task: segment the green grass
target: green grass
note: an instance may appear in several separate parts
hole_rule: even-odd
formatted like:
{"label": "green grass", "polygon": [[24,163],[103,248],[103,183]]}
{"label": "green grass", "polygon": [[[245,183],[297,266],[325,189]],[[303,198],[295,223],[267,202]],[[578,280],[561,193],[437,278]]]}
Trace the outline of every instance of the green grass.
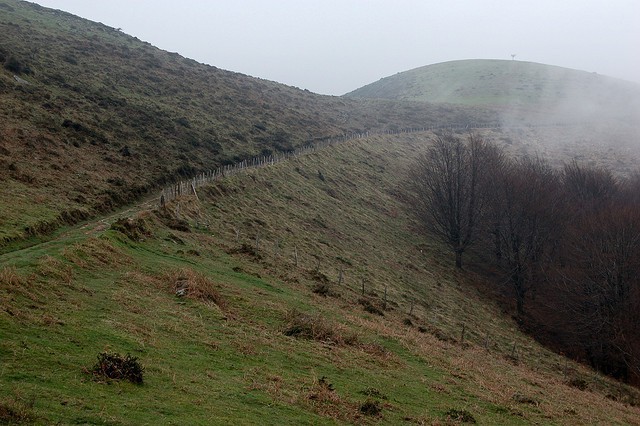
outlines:
{"label": "green grass", "polygon": [[552,112],[556,121],[581,119],[586,120],[595,119],[602,120],[603,116],[629,120],[637,119],[640,105],[640,85],[588,72],[529,62],[518,61],[473,59],[434,64],[395,74],[348,93],[347,97],[365,99],[373,98],[483,106],[490,105],[511,108],[527,108],[531,114],[541,110]]}
{"label": "green grass", "polygon": [[[637,423],[638,409],[605,398],[607,392],[633,394],[627,389],[574,364],[570,367],[589,382],[590,391],[583,392],[564,384],[563,360],[519,333],[515,325],[468,282],[476,278],[454,272],[442,246],[418,236],[401,200],[400,183],[406,163],[424,144],[423,135],[407,135],[400,139],[380,138],[352,142],[288,162],[225,179],[199,191],[201,202],[188,198],[180,200],[180,215],[190,223],[191,233],[167,229],[152,212],[138,212],[151,233],[141,241],[132,241],[123,234],[93,225],[68,229],[49,241],[0,256],[0,306],[0,404],[34,401],[23,408],[41,424],[240,424],[445,423],[451,413],[469,412],[479,424],[518,424]],[[104,349],[137,356],[145,367],[144,384],[95,382],[87,372]],[[292,310],[317,315],[338,333],[355,333],[356,343],[334,344],[284,335],[286,316]],[[212,282],[225,303],[175,296],[172,279],[185,269]],[[388,309],[383,317],[366,313],[358,302],[362,278],[376,303],[380,303],[387,285]],[[339,297],[322,297],[311,292],[317,271],[325,275]],[[360,406],[370,399],[378,401],[382,415],[374,418],[360,413]],[[256,232],[261,236],[256,256],[236,250],[244,243],[254,248]],[[456,343],[462,322],[467,326],[466,347]],[[516,366],[507,356],[515,340],[520,363]],[[413,327],[402,324],[414,299]],[[483,349],[486,332],[491,336],[490,351]],[[343,285],[337,284],[340,267],[344,273]],[[293,248],[300,254],[297,268],[294,263]],[[419,332],[416,326],[423,326],[435,332]]]}
{"label": "green grass", "polygon": [[[169,229],[147,203],[132,205],[144,192],[181,175],[261,152],[298,145],[310,138],[358,130],[402,128],[445,122],[481,121],[494,116],[480,109],[325,97],[199,64],[160,50],[107,27],[22,2],[0,0],[3,56],[15,56],[35,72],[23,75],[32,85],[19,87],[8,69],[0,69],[1,116],[5,129],[0,137],[0,241],[0,416],[0,423],[23,420],[43,424],[231,424],[450,423],[453,414],[468,413],[481,424],[638,424],[638,408],[624,403],[637,401],[637,393],[549,352],[518,331],[516,325],[490,299],[477,276],[455,272],[443,246],[419,235],[403,201],[402,182],[407,163],[425,146],[427,134],[359,140],[267,168],[228,178],[198,190],[201,202],[186,197],[171,205],[189,223],[191,233]],[[88,372],[104,350],[137,356],[145,367],[144,385],[95,381]],[[293,310],[307,314],[348,338],[332,343],[284,335],[288,316]],[[221,301],[175,295],[176,277],[185,275],[212,284]],[[487,133],[518,152],[530,149],[523,141],[549,135],[531,130]],[[144,228],[136,242],[108,227],[120,217],[137,217]],[[369,302],[381,307],[386,292],[388,309],[380,316],[366,312],[359,301],[363,281]],[[362,415],[359,407],[371,398],[383,409],[380,417]],[[326,281],[336,296],[321,297],[311,291],[319,281]],[[69,226],[73,222],[127,205],[115,214]],[[585,380],[590,390],[582,392],[566,384],[573,378]],[[559,147],[546,147],[546,154],[567,153],[563,138]],[[466,328],[465,346],[456,343],[463,323]],[[518,364],[509,358],[514,342],[518,350]],[[413,304],[412,327],[404,323]],[[471,82],[473,75],[457,75],[461,82]],[[35,236],[27,237],[26,227],[35,228]],[[617,161],[609,152],[599,157]],[[121,153],[126,145],[133,155]]]}

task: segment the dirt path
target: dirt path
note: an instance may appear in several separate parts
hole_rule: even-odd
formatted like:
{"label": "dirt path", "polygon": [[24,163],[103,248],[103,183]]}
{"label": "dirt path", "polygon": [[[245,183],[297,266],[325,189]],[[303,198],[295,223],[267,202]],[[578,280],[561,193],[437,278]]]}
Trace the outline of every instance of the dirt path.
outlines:
{"label": "dirt path", "polygon": [[136,204],[125,207],[104,217],[97,217],[81,224],[72,226],[48,237],[44,241],[36,242],[32,244],[19,247],[13,250],[0,254],[0,268],[3,264],[15,261],[19,261],[21,257],[25,257],[33,253],[58,245],[62,245],[65,240],[75,241],[100,234],[109,228],[113,222],[120,218],[132,216],[138,212],[155,208],[159,202],[159,197],[154,195],[141,200]]}

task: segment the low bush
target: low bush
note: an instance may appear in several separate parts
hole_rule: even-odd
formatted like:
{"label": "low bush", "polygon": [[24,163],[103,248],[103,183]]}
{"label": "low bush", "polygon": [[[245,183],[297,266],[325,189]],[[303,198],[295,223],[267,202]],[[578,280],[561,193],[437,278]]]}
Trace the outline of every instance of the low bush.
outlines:
{"label": "low bush", "polygon": [[137,357],[133,357],[129,354],[123,356],[117,353],[103,352],[97,355],[98,361],[90,371],[97,380],[126,380],[136,384],[142,384],[144,368],[139,362]]}
{"label": "low bush", "polygon": [[166,208],[155,211],[156,217],[166,226],[171,229],[182,232],[190,232],[191,230],[188,222],[184,219],[179,217],[175,212],[169,209]]}
{"label": "low bush", "polygon": [[382,410],[382,406],[379,401],[371,399],[367,399],[360,407],[359,409],[361,413],[367,415],[372,416],[376,416],[380,414]]}
{"label": "low bush", "polygon": [[517,392],[512,395],[512,399],[517,402],[523,404],[528,404],[532,405],[539,406],[539,401],[531,397],[522,394],[518,392]]}
{"label": "low bush", "polygon": [[305,275],[309,279],[318,282],[319,284],[323,284],[327,285],[331,283],[328,277],[323,273],[317,270],[308,270]]}
{"label": "low bush", "polygon": [[362,415],[358,413],[358,405],[345,398],[341,397],[332,384],[328,381],[326,377],[323,377],[318,380],[314,380],[304,398],[301,402],[317,414],[327,417],[349,424],[357,424],[361,423]]}

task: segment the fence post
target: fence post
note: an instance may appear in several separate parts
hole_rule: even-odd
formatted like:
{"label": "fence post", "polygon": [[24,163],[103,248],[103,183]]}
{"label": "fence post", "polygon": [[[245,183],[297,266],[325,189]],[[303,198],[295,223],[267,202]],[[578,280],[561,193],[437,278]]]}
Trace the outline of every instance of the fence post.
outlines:
{"label": "fence post", "polygon": [[384,301],[383,310],[386,311],[387,307],[387,284],[385,284],[384,289]]}

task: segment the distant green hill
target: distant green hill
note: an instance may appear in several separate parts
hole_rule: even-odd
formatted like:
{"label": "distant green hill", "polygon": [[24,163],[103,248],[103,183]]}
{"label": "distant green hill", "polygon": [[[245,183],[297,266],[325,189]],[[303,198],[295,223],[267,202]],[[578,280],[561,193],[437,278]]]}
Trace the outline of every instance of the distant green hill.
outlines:
{"label": "distant green hill", "polygon": [[622,117],[637,116],[640,106],[640,85],[593,73],[537,63],[505,60],[462,60],[434,64],[395,74],[348,93],[345,97],[363,99],[384,99],[473,105],[528,108],[535,109],[556,109],[559,114],[584,116],[604,112],[608,115]]}

